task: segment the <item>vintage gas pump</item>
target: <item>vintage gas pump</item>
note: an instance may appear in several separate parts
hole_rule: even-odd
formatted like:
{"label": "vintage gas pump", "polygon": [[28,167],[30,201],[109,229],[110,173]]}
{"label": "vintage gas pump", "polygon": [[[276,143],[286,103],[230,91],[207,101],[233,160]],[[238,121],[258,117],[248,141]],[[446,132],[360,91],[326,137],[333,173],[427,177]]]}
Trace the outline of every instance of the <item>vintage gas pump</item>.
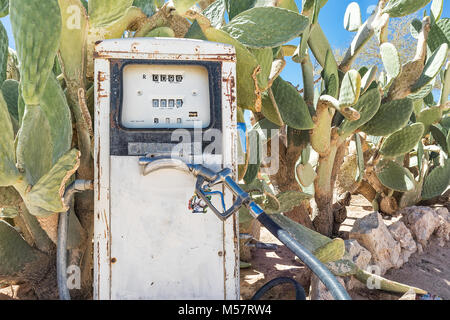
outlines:
{"label": "vintage gas pump", "polygon": [[[234,175],[237,169],[237,142],[235,87],[235,52],[233,46],[197,40],[160,38],[105,40],[96,46],[95,61],[95,165],[94,298],[99,299],[239,299],[238,217],[229,213],[229,219],[213,214],[205,205],[212,195],[218,194],[223,196],[213,197],[212,204],[217,208],[232,207],[234,194],[222,186],[212,187],[200,195],[193,195],[199,181],[191,174],[164,165],[164,161],[197,164],[217,172],[225,168],[231,168],[229,174]],[[146,170],[146,159],[160,159],[158,170]]]}

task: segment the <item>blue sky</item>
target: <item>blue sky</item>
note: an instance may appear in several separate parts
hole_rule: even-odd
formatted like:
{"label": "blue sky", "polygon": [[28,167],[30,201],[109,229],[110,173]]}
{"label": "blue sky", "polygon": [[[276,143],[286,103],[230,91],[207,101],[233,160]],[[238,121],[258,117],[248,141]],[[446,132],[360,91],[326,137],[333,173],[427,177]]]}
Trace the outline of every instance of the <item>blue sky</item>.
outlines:
{"label": "blue sky", "polygon": [[[353,0],[328,0],[327,4],[322,9],[319,16],[319,22],[333,49],[334,48],[346,48],[350,44],[354,34],[345,30],[343,26],[343,19],[346,8]],[[283,78],[295,85],[302,85],[301,78],[301,70],[300,65],[295,63],[289,58],[287,58],[287,65],[282,74]],[[362,20],[365,21],[378,1],[376,0],[362,0],[356,1],[361,8]],[[8,33],[11,48],[15,48],[13,40],[9,17],[0,19],[4,25]],[[446,0],[444,3],[443,17],[450,17],[450,1]],[[425,8],[429,12],[430,4],[420,11],[420,16]],[[299,43],[299,39],[294,40],[290,43],[296,45]],[[300,9],[302,0],[295,0]]]}

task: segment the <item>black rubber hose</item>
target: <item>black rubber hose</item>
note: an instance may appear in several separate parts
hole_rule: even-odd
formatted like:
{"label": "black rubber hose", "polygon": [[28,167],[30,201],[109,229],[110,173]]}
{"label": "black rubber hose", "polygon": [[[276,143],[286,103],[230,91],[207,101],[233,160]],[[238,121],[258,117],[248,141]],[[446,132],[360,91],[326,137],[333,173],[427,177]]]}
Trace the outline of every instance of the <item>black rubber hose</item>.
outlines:
{"label": "black rubber hose", "polygon": [[315,273],[324,284],[336,300],[351,300],[351,299],[346,290],[331,272],[308,250],[293,238],[288,232],[283,229],[264,212],[259,214],[258,221],[265,227],[288,248],[307,266]]}
{"label": "black rubber hose", "polygon": [[268,291],[274,287],[286,283],[291,283],[294,285],[296,296],[296,300],[306,300],[306,295],[303,287],[295,280],[291,278],[287,277],[280,277],[272,280],[267,283],[260,288],[251,299],[252,300],[258,300]]}

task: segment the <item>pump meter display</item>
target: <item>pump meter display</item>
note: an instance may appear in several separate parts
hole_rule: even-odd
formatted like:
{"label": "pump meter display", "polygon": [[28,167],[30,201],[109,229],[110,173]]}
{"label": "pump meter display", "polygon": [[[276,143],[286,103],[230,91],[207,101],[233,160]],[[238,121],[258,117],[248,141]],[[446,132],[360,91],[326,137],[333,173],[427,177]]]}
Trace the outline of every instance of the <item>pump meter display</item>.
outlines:
{"label": "pump meter display", "polygon": [[134,129],[205,128],[211,124],[211,114],[208,70],[204,66],[184,65],[129,64],[123,70],[123,99],[121,113],[121,123],[123,127]]}

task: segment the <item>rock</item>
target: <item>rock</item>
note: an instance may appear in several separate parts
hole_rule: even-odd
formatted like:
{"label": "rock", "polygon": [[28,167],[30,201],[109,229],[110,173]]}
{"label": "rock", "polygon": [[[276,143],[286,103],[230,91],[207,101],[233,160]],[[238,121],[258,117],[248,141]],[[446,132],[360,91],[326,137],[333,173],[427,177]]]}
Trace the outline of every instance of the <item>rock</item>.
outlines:
{"label": "rock", "polygon": [[368,265],[372,257],[372,255],[369,251],[359,244],[357,240],[353,239],[349,239],[351,240],[346,240],[344,241],[346,250],[347,257],[360,268],[365,270],[365,269]]}
{"label": "rock", "polygon": [[412,254],[417,251],[417,246],[410,231],[402,221],[398,221],[388,227],[388,229],[392,235],[395,240],[400,244],[401,250],[401,259],[402,264],[406,263],[409,259]]}
{"label": "rock", "polygon": [[437,229],[440,226],[441,220],[438,215],[432,208],[419,206],[415,206],[411,207],[405,208],[399,212],[403,215],[402,219],[401,219],[410,230],[413,236],[417,242],[421,244],[423,248],[426,247],[428,241],[431,236]]}
{"label": "rock", "polygon": [[[351,261],[361,269],[365,271],[372,257],[372,255],[369,251],[359,244],[357,240],[352,239],[350,240],[346,240],[345,243],[346,252],[345,257]],[[350,277],[345,277],[344,280],[347,290],[351,290],[354,288],[364,288],[365,284],[362,283],[354,277],[352,276]]]}
{"label": "rock", "polygon": [[440,220],[440,224],[436,231],[436,235],[439,241],[439,244],[442,248],[445,244],[445,242],[450,240],[450,214],[447,208],[445,207],[437,207],[439,208],[435,208],[435,211],[438,216]]}
{"label": "rock", "polygon": [[392,236],[384,222],[381,215],[377,212],[374,212],[356,221],[349,235],[350,239],[355,239],[372,254],[373,263],[379,267],[381,271],[381,275],[385,273],[389,268],[398,267],[401,250],[400,245]]}

